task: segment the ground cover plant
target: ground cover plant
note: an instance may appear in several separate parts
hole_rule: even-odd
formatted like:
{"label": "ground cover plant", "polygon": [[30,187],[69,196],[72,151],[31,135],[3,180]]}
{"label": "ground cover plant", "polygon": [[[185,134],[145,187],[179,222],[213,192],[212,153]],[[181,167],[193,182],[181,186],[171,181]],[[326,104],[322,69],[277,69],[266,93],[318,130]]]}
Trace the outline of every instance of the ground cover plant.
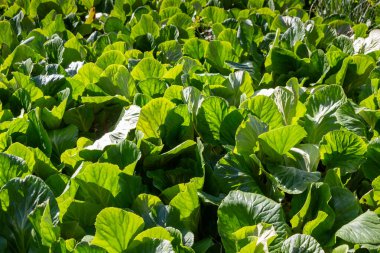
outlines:
{"label": "ground cover plant", "polygon": [[123,253],[300,252],[304,253],[325,252],[380,252],[380,69],[379,65],[380,49],[380,6],[374,1],[328,1],[275,0],[80,0],[0,0],[0,252],[21,253],[43,252],[62,253]]}

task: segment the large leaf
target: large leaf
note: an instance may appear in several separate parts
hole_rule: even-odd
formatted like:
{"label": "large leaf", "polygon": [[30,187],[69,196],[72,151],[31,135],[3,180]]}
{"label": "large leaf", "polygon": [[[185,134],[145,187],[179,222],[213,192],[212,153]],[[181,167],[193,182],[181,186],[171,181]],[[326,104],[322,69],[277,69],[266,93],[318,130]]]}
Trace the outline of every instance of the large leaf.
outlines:
{"label": "large leaf", "polygon": [[0,232],[1,236],[7,239],[7,241],[10,252],[27,252],[33,246],[32,229],[32,223],[27,219],[38,207],[40,205],[49,203],[50,207],[50,214],[55,224],[58,220],[58,206],[53,194],[49,188],[41,179],[34,176],[28,176],[24,179],[16,178],[8,181],[0,190],[0,196],[2,207],[0,210],[0,217],[2,225]]}
{"label": "large leaf", "polygon": [[364,156],[367,150],[367,145],[360,137],[353,133],[348,131],[340,131],[333,131],[326,134],[323,138],[320,145],[320,153],[323,164],[330,168],[341,168],[344,173],[350,173],[355,172],[364,161],[365,157]]}
{"label": "large leaf", "polygon": [[103,248],[108,252],[113,253],[117,253],[122,252],[127,249],[129,244],[134,236],[143,230],[144,222],[142,218],[135,214],[118,208],[109,207],[102,210],[98,215],[96,219],[95,225],[96,231],[92,244],[96,245]]}
{"label": "large leaf", "polygon": [[321,88],[315,91],[308,99],[305,104],[307,109],[306,115],[304,119],[305,120],[304,127],[308,134],[307,139],[310,143],[318,144],[324,135],[330,131],[339,129],[340,127],[337,123],[337,118],[333,115],[339,107],[347,101],[347,98],[341,86],[334,85],[330,85]]}
{"label": "large leaf", "polygon": [[197,112],[196,117],[196,128],[202,139],[207,142],[211,143],[216,144],[220,142],[220,135],[221,125],[223,120],[226,116],[228,112],[228,105],[226,101],[218,97],[209,97],[203,100]]}
{"label": "large leaf", "polygon": [[248,100],[241,104],[241,108],[246,108],[252,111],[254,114],[256,116],[261,120],[267,124],[268,124],[271,129],[283,126],[283,121],[282,116],[275,103],[272,99],[266,96],[260,95],[258,95]]}
{"label": "large leaf", "polygon": [[275,166],[269,166],[269,171],[274,177],[277,182],[280,189],[289,194],[299,194],[305,191],[309,187],[310,183],[317,182],[321,177],[319,172],[310,172],[299,169],[292,167],[288,167],[280,165]]}
{"label": "large leaf", "polygon": [[223,245],[227,253],[231,252],[235,252],[234,240],[232,234],[245,226],[256,225],[261,222],[272,224],[274,227],[278,236],[271,245],[270,249],[274,252],[279,252],[281,247],[282,242],[286,237],[288,233],[288,228],[281,205],[262,195],[253,193],[246,193],[239,191],[231,191],[222,202],[218,210],[218,230],[221,237]]}
{"label": "large leaf", "polygon": [[307,134],[305,130],[301,126],[297,125],[292,125],[290,126],[286,126],[274,129],[270,131],[263,133],[258,137],[259,139],[260,147],[264,153],[270,156],[275,158],[277,153],[277,155],[283,155],[287,153],[290,149],[299,143],[305,138]]}
{"label": "large leaf", "polygon": [[136,80],[140,81],[145,80],[149,78],[162,78],[165,74],[167,70],[166,70],[165,66],[160,63],[160,62],[153,58],[144,58],[134,67],[131,73],[132,77]]}
{"label": "large leaf", "polygon": [[19,157],[17,156],[12,155],[3,153],[0,153],[0,187],[1,187],[7,183],[7,182],[13,178],[20,177],[24,177],[30,173],[29,169],[33,169],[32,168],[28,169],[28,167],[25,161]]}
{"label": "large leaf", "polygon": [[296,234],[292,236],[285,240],[281,248],[282,252],[303,253],[324,253],[324,251],[317,241],[311,236],[307,235],[300,234]]}
{"label": "large leaf", "polygon": [[208,45],[205,52],[205,56],[204,56],[207,62],[217,71],[223,74],[228,74],[230,71],[229,67],[224,63],[227,61],[237,62],[237,58],[233,51],[233,49],[230,43],[225,41],[221,41],[215,40],[216,41],[211,41]]}
{"label": "large leaf", "polygon": [[343,226],[336,232],[336,236],[337,236],[348,242],[358,244],[370,244],[375,246],[380,246],[380,219],[378,215],[371,211],[366,212],[347,224]]}
{"label": "large leaf", "polygon": [[165,121],[169,111],[176,106],[171,102],[165,98],[158,98],[152,100],[145,105],[141,108],[141,112],[136,127],[137,130],[141,130],[144,134],[144,138],[163,138],[165,135],[165,128],[163,128]]}

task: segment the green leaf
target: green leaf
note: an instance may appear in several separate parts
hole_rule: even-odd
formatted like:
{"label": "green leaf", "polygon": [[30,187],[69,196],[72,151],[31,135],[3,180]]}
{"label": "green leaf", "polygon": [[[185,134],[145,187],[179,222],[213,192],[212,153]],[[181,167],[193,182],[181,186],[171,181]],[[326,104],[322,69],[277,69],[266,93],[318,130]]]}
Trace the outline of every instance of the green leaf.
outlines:
{"label": "green leaf", "polygon": [[301,234],[296,234],[292,236],[285,240],[281,248],[282,252],[303,253],[324,253],[324,251],[320,245],[312,236]]}
{"label": "green leaf", "polygon": [[153,20],[152,16],[145,14],[143,14],[140,19],[140,20],[136,25],[132,27],[131,36],[134,39],[138,38],[137,37],[149,34],[156,38],[159,36],[159,28],[155,21]]}
{"label": "green leaf", "polygon": [[[236,55],[234,54],[233,49],[230,43],[225,41],[222,41],[214,40],[209,43],[207,49],[206,47],[205,56],[206,62],[209,63],[214,70],[222,74],[229,74],[231,71],[229,67],[224,63],[227,61],[237,62],[238,60]],[[214,72],[212,68],[210,72]]]}
{"label": "green leaf", "polygon": [[64,99],[58,106],[54,106],[51,111],[45,107],[42,109],[42,113],[41,116],[43,121],[49,129],[55,129],[59,128],[60,125],[64,115],[66,109],[67,99]]}
{"label": "green leaf", "polygon": [[204,40],[201,40],[197,38],[192,38],[190,39],[185,41],[184,45],[183,46],[183,54],[199,60],[204,58],[204,56],[206,49],[208,46],[208,42]]}
{"label": "green leaf", "polygon": [[109,66],[114,64],[123,65],[126,59],[123,53],[119,51],[115,50],[109,50],[111,51],[104,52],[97,60],[95,64],[100,67],[100,68],[105,69]]}
{"label": "green leaf", "polygon": [[141,157],[141,153],[136,144],[126,139],[125,140],[116,144],[108,146],[105,151],[100,158],[99,162],[113,163],[119,166],[119,168],[123,170],[129,174],[133,175],[134,169],[138,161]]}
{"label": "green leaf", "polygon": [[335,214],[333,209],[328,204],[331,198],[331,193],[328,185],[324,183],[315,183],[310,186],[308,191],[301,195],[296,195],[292,200],[295,209],[294,215],[290,221],[293,229],[312,236],[322,245],[326,244],[332,240],[331,228],[333,227],[335,219]]}
{"label": "green leaf", "polygon": [[157,56],[158,59],[163,63],[168,63],[172,64],[177,62],[182,56],[182,47],[180,43],[179,45],[179,42],[175,40],[169,40],[159,44],[158,49],[160,52]]}
{"label": "green leaf", "polygon": [[342,87],[335,85],[329,85],[318,89],[311,95],[310,95],[305,104],[307,110],[306,115],[304,119],[305,120],[304,127],[308,134],[307,140],[310,143],[318,144],[324,135],[330,131],[340,129],[340,125],[337,124],[337,120],[334,114],[340,106],[347,102],[347,98]]}
{"label": "green leaf", "polygon": [[126,98],[131,99],[136,91],[135,83],[129,72],[127,68],[122,65],[116,64],[110,64],[104,71],[100,76],[97,85],[105,92],[110,95],[115,95],[119,94],[125,96]]}
{"label": "green leaf", "polygon": [[39,107],[28,113],[29,125],[27,132],[27,141],[28,145],[40,148],[49,158],[52,152],[52,144],[50,139],[44,127],[43,126],[41,119],[41,111]]}
{"label": "green leaf", "polygon": [[55,224],[58,220],[59,210],[53,194],[45,183],[39,178],[31,175],[26,177],[25,179],[15,178],[8,181],[0,190],[0,199],[2,204],[2,208],[0,211],[0,220],[2,224],[2,228],[0,230],[0,236],[1,236],[7,239],[8,247],[14,252],[28,252],[31,248],[33,244],[32,233],[32,224],[28,218],[38,207],[40,205],[48,202],[50,206],[50,216]]}
{"label": "green leaf", "polygon": [[157,223],[159,223],[159,217],[160,209],[164,207],[164,205],[160,199],[160,198],[154,195],[148,194],[142,193],[144,194],[139,194],[134,201],[131,208],[134,211],[144,219],[145,225],[147,227],[152,227],[156,226]]}
{"label": "green leaf", "polygon": [[378,137],[373,139],[368,143],[366,155],[366,159],[367,158],[362,167],[363,172],[366,177],[372,180],[379,176],[380,174],[380,138]]}
{"label": "green leaf", "polygon": [[331,192],[332,198],[330,202],[333,209],[334,209],[336,216],[334,227],[338,229],[339,228],[348,223],[357,217],[361,212],[361,208],[358,200],[354,193],[353,193],[347,189],[338,187],[331,187]]}
{"label": "green leaf", "polygon": [[109,207],[102,210],[98,215],[96,219],[95,225],[96,231],[95,236],[91,244],[104,248],[107,252],[112,253],[117,253],[122,252],[127,249],[130,242],[138,233],[142,231],[144,226],[144,222],[142,218],[135,214],[131,212],[125,211],[121,209],[112,207]]}
{"label": "green leaf", "polygon": [[285,192],[289,194],[299,194],[305,191],[311,183],[318,181],[321,177],[319,172],[310,172],[299,169],[292,167],[290,167],[279,165],[275,166],[268,166],[270,172],[278,183],[278,187]]}
{"label": "green leaf", "polygon": [[196,114],[196,129],[199,134],[204,141],[209,143],[216,144],[220,143],[220,138],[221,132],[220,134],[221,126],[222,122],[228,113],[228,106],[227,102],[223,99],[219,97],[210,96],[203,100]]}
{"label": "green leaf", "polygon": [[270,129],[272,129],[283,126],[283,121],[282,116],[277,106],[273,100],[269,97],[261,95],[258,95],[242,103],[240,107],[243,108],[249,109],[256,116],[265,123],[269,125]]}
{"label": "green leaf", "polygon": [[48,134],[52,144],[53,155],[54,154],[58,159],[64,151],[71,148],[74,148],[76,144],[76,141],[78,137],[78,130],[77,126],[72,125],[67,126],[67,127],[50,131]]}
{"label": "green leaf", "polygon": [[301,142],[305,138],[307,134],[305,130],[301,126],[297,125],[289,125],[291,126],[286,126],[274,129],[263,133],[258,136],[259,141],[261,150],[267,155],[276,158],[276,155],[283,155],[287,153],[290,149]]}
{"label": "green leaf", "polygon": [[234,240],[232,234],[245,226],[257,225],[261,222],[273,225],[278,236],[273,242],[269,249],[275,252],[279,252],[282,242],[287,236],[289,229],[286,223],[283,211],[280,204],[262,195],[253,193],[247,193],[239,191],[231,191],[225,198],[220,205],[218,209],[218,230],[222,240],[223,245],[227,253],[235,252]]}
{"label": "green leaf", "polygon": [[135,129],[142,131],[144,134],[144,138],[163,138],[165,135],[165,128],[163,128],[164,123],[167,116],[169,111],[176,106],[171,102],[165,98],[158,98],[150,101],[146,105],[141,108],[141,112]]}
{"label": "green leaf", "polygon": [[144,58],[134,67],[131,73],[132,77],[136,80],[142,81],[151,78],[162,78],[165,74],[167,70],[166,70],[165,66],[160,63],[160,62],[153,58]]}
{"label": "green leaf", "polygon": [[196,234],[198,230],[198,224],[200,217],[200,203],[197,192],[196,183],[191,182],[186,184],[185,184],[179,193],[173,197],[169,203],[169,207],[173,208],[168,217],[168,225],[176,227],[182,229],[188,230]]}
{"label": "green leaf", "polygon": [[0,35],[0,45],[4,43],[5,44],[10,48],[12,48],[14,44],[16,38],[11,26],[10,22],[6,21],[0,21],[0,29],[2,32]]}
{"label": "green leaf", "polygon": [[353,55],[355,56],[350,56],[344,59],[342,66],[338,73],[336,75],[336,79],[335,83],[343,86],[347,94],[350,95],[365,82],[371,72],[375,66],[375,62],[372,57],[365,55]]}
{"label": "green leaf", "polygon": [[142,178],[128,175],[123,172],[115,165],[104,163],[87,164],[76,173],[75,179],[79,186],[81,191],[81,196],[88,202],[95,203],[104,207],[111,206],[125,207],[129,206],[140,192],[141,188],[141,179]]}
{"label": "green leaf", "polygon": [[339,130],[327,133],[323,138],[320,144],[320,152],[322,163],[328,167],[326,168],[341,168],[343,174],[347,173],[351,173],[357,171],[360,165],[363,163],[365,159],[364,155],[367,150],[367,146],[365,142],[358,136],[352,132]]}
{"label": "green leaf", "polygon": [[371,211],[367,211],[352,221],[344,225],[336,232],[336,236],[341,238],[346,241],[350,243],[361,244],[369,244],[379,246],[380,244],[380,219],[378,215]]}
{"label": "green leaf", "polygon": [[254,149],[257,147],[258,137],[261,134],[268,131],[268,126],[259,119],[252,115],[248,115],[248,119],[240,124],[236,132],[235,140],[236,144],[235,148],[238,153],[245,155],[249,155],[254,153]]}
{"label": "green leaf", "polygon": [[222,23],[228,16],[228,15],[224,9],[214,6],[209,6],[205,8],[202,11],[199,15],[205,19],[205,22],[214,23]]}
{"label": "green leaf", "polygon": [[164,153],[157,155],[151,155],[146,157],[144,161],[144,166],[147,167],[161,167],[168,163],[175,158],[190,151],[194,150],[196,144],[197,143],[192,140],[187,140],[170,150]]}
{"label": "green leaf", "polygon": [[256,181],[250,164],[245,161],[243,156],[236,154],[232,153],[228,153],[222,158],[218,162],[215,167],[214,172],[214,176],[217,181],[222,192],[226,193],[226,194],[232,190],[240,190],[246,192],[250,192],[261,193],[260,187],[258,185]]}
{"label": "green leaf", "polygon": [[153,98],[162,97],[165,92],[166,88],[167,90],[167,86],[166,82],[163,81],[158,79],[152,78],[141,81],[138,84],[138,88],[143,94]]}
{"label": "green leaf", "polygon": [[95,118],[94,119],[94,114],[93,109],[89,106],[85,105],[81,105],[81,106],[70,109],[65,112],[63,118],[65,123],[68,124],[72,124],[76,126],[82,131],[87,132],[90,128]]}
{"label": "green leaf", "polygon": [[29,174],[30,174],[30,171],[25,161],[19,157],[13,155],[2,153],[0,153],[0,187],[1,187],[7,183],[7,182],[13,178],[18,177],[24,177]]}

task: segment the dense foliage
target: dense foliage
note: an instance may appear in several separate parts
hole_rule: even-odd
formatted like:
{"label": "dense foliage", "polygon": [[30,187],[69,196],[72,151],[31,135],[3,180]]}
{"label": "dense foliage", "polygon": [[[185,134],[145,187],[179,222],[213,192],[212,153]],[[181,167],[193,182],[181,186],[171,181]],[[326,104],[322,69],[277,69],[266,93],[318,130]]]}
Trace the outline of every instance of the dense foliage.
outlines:
{"label": "dense foliage", "polygon": [[23,253],[69,253],[134,252],[138,253],[285,252],[379,252],[380,246],[380,57],[380,30],[376,30],[378,4],[367,2],[372,17],[357,24],[347,15],[328,15],[322,11],[323,6],[297,0],[80,0],[0,0],[0,252]]}

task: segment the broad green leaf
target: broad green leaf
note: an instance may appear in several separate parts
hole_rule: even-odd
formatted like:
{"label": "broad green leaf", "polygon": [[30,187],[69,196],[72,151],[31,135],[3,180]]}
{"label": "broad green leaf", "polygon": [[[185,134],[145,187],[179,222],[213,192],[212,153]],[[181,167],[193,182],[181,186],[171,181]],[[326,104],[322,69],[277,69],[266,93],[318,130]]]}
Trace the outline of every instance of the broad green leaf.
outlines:
{"label": "broad green leaf", "polygon": [[199,134],[203,140],[209,143],[217,144],[220,142],[220,138],[221,132],[220,134],[221,126],[222,122],[228,113],[228,104],[223,98],[211,96],[203,100],[196,114],[196,129]]}
{"label": "broad green leaf", "polygon": [[230,43],[225,41],[221,41],[215,40],[209,43],[207,47],[205,52],[205,56],[206,62],[210,64],[211,66],[212,67],[210,72],[214,72],[212,70],[214,70],[222,74],[228,74],[231,72],[229,67],[224,63],[227,61],[237,62],[238,60],[236,55],[234,54],[233,49]]}
{"label": "broad green leaf", "polygon": [[222,23],[228,16],[228,15],[224,9],[214,6],[209,6],[205,8],[204,8],[200,14],[199,15],[205,19],[205,22],[216,23]]}
{"label": "broad green leaf", "polygon": [[350,192],[348,189],[337,187],[331,187],[331,194],[332,198],[330,202],[333,209],[334,209],[336,216],[334,227],[338,229],[339,228],[348,223],[357,217],[361,212],[361,208],[358,200],[354,193]]}
{"label": "broad green leaf", "polygon": [[157,155],[155,155],[147,156],[144,161],[144,166],[149,167],[159,167],[163,166],[167,163],[179,156],[187,153],[190,151],[194,150],[196,144],[197,143],[192,140],[187,140],[170,150],[164,153]]}
{"label": "broad green leaf", "polygon": [[267,124],[268,124],[269,128],[272,129],[283,126],[283,121],[282,116],[275,103],[270,97],[265,96],[261,95],[258,95],[242,103],[240,107],[249,109],[256,116],[262,121]]}
{"label": "broad green leaf", "polygon": [[67,126],[67,127],[50,131],[48,133],[50,139],[52,144],[52,155],[55,155],[58,159],[65,150],[75,147],[77,138],[78,138],[78,130],[77,126],[71,125]]}
{"label": "broad green leaf", "polygon": [[135,66],[131,72],[132,77],[136,80],[142,81],[151,78],[162,78],[165,74],[167,71],[164,65],[163,66],[160,62],[153,58],[144,58]]}
{"label": "broad green leaf", "polygon": [[78,72],[74,77],[77,80],[81,82],[82,82],[83,85],[86,86],[91,83],[97,83],[103,71],[103,69],[98,66],[94,63],[90,62],[83,65],[84,66],[80,68]]}
{"label": "broad green leaf", "polygon": [[168,88],[166,82],[163,81],[155,78],[151,78],[139,82],[138,85],[138,90],[143,93],[143,94],[153,98],[162,97],[165,92],[166,89]]}
{"label": "broad green leaf", "polygon": [[274,228],[272,225],[259,223],[258,225],[248,226],[242,228],[233,233],[234,238],[236,241],[236,247],[237,251],[240,247],[239,253],[246,253],[250,252],[252,253],[265,252],[269,252],[268,246],[270,245],[277,236]]}
{"label": "broad green leaf", "polygon": [[222,192],[227,193],[233,190],[240,190],[246,192],[250,192],[261,193],[260,187],[258,185],[255,179],[254,172],[253,172],[250,164],[245,161],[243,156],[237,154],[231,153],[227,153],[223,158],[219,160],[215,167],[214,172],[214,176],[218,183],[219,183],[219,187]]}
{"label": "broad green leaf", "polygon": [[261,149],[265,154],[274,158],[278,155],[283,155],[287,153],[290,149],[301,142],[305,138],[307,134],[305,130],[301,126],[297,125],[289,125],[291,126],[286,126],[274,129],[267,132],[262,133],[258,137]]}
{"label": "broad green leaf", "polygon": [[12,47],[14,43],[16,38],[14,33],[12,29],[11,23],[7,21],[0,21],[0,29],[2,32],[0,35],[0,45],[4,43],[5,44],[10,48]]}
{"label": "broad green leaf", "polygon": [[143,230],[144,222],[142,218],[135,214],[118,208],[109,207],[102,210],[98,215],[96,219],[95,226],[96,229],[95,236],[91,244],[104,248],[107,252],[112,253],[117,253],[125,251],[130,243],[133,237]]}
{"label": "broad green leaf", "polygon": [[116,144],[109,145],[98,161],[101,162],[112,163],[118,165],[120,169],[124,170],[127,173],[133,175],[134,169],[138,161],[141,157],[141,153],[137,146],[132,142],[126,139],[125,140]]}
{"label": "broad green leaf", "polygon": [[30,125],[29,126],[27,132],[27,141],[28,145],[40,148],[48,157],[51,155],[52,151],[52,143],[44,127],[43,126],[41,118],[41,111],[39,107],[28,113],[28,117]]}
{"label": "broad green leaf", "polygon": [[148,34],[152,35],[154,37],[158,37],[159,35],[159,27],[150,15],[143,14],[141,17],[140,21],[134,26],[132,27],[131,36],[134,39],[140,36],[142,36]]}
{"label": "broad green leaf", "polygon": [[31,248],[33,244],[32,235],[32,224],[28,218],[38,207],[40,205],[48,202],[50,206],[50,216],[54,222],[58,222],[58,216],[59,212],[57,204],[53,194],[49,188],[40,178],[30,175],[23,179],[17,178],[8,181],[0,190],[0,199],[2,204],[2,208],[0,212],[0,220],[2,224],[2,228],[0,230],[0,236],[6,238],[9,249],[12,249],[12,252],[28,252]]}
{"label": "broad green leaf", "polygon": [[203,58],[207,47],[208,46],[208,42],[204,40],[201,40],[197,38],[191,38],[184,43],[183,48],[183,54],[199,60]]}
{"label": "broad green leaf", "polygon": [[79,130],[86,132],[89,130],[92,125],[95,118],[94,119],[94,114],[93,110],[90,106],[84,105],[80,105],[82,106],[71,108],[73,109],[66,110],[64,114],[63,119],[66,124],[72,124],[78,127]]}
{"label": "broad green leaf", "polygon": [[367,147],[367,151],[365,155],[366,156],[366,160],[362,166],[362,170],[365,176],[370,179],[372,180],[379,176],[380,174],[380,145],[380,138],[378,137],[373,139],[369,142]]}
{"label": "broad green leaf", "polygon": [[218,230],[222,240],[223,245],[227,253],[235,252],[234,240],[231,234],[246,226],[256,225],[262,222],[273,225],[278,235],[269,248],[274,252],[279,252],[282,242],[287,236],[289,230],[285,220],[284,214],[280,204],[262,195],[253,193],[246,193],[239,191],[231,191],[222,202],[218,209]]}
{"label": "broad green leaf", "polygon": [[240,124],[240,125],[236,132],[235,140],[236,144],[235,149],[239,154],[248,155],[252,154],[257,146],[258,136],[263,133],[268,131],[268,126],[259,119],[252,115],[248,115],[248,119]]}
{"label": "broad green leaf", "polygon": [[173,103],[168,100],[164,98],[158,98],[150,101],[144,106],[141,109],[140,115],[135,129],[142,131],[144,134],[144,138],[163,138],[165,135],[165,128],[163,128],[167,116],[169,111],[175,107]]}
{"label": "broad green leaf", "polygon": [[335,83],[343,86],[343,87],[348,95],[352,95],[353,92],[363,84],[369,76],[370,72],[372,71],[375,66],[375,63],[372,57],[365,55],[353,55],[355,56],[350,56],[344,59],[342,66],[338,73],[336,75],[336,79]]}
{"label": "broad green leaf", "polygon": [[123,53],[119,51],[115,50],[111,50],[104,53],[98,58],[95,64],[101,68],[105,70],[107,67],[113,64],[116,64],[123,65],[126,59]]}
{"label": "broad green leaf", "polygon": [[335,219],[335,214],[333,209],[328,204],[331,198],[331,193],[328,185],[324,183],[314,183],[309,188],[309,190],[301,195],[296,195],[292,200],[293,208],[299,210],[294,210],[294,215],[290,221],[293,229],[312,236],[323,245],[328,243],[332,239],[331,228],[333,227]]}
{"label": "broad green leaf", "polygon": [[110,64],[104,71],[100,76],[97,85],[105,92],[110,95],[118,95],[116,94],[122,95],[129,99],[132,98],[136,90],[135,84],[133,79],[127,68],[122,65],[116,64]]}
{"label": "broad green leaf", "polygon": [[67,103],[67,99],[63,100],[58,106],[54,106],[51,111],[46,108],[43,108],[42,111],[41,116],[43,121],[47,126],[50,129],[55,129],[59,128],[60,125],[64,115]]}
{"label": "broad green leaf", "polygon": [[285,240],[281,248],[282,252],[303,253],[324,253],[324,251],[318,242],[313,237],[309,235],[300,234],[296,234],[292,236]]}
{"label": "broad green leaf", "polygon": [[323,138],[320,144],[320,152],[322,163],[328,167],[326,168],[341,168],[344,174],[347,173],[351,173],[357,171],[359,167],[364,161],[365,157],[364,156],[367,150],[367,144],[358,136],[352,132],[339,130],[340,131],[332,131],[326,134]]}
{"label": "broad green leaf", "polygon": [[140,192],[141,188],[141,178],[139,177],[131,176],[126,174],[119,169],[117,165],[104,163],[87,164],[76,173],[75,179],[79,186],[81,196],[88,202],[95,203],[104,207],[111,206],[125,207],[129,206]]}
{"label": "broad green leaf", "polygon": [[289,194],[299,194],[305,191],[311,183],[318,181],[321,177],[319,172],[310,172],[299,169],[292,167],[290,167],[279,165],[275,166],[269,166],[269,171],[273,176],[277,182],[277,187],[278,187],[285,192]]}
{"label": "broad green leaf", "polygon": [[182,56],[182,47],[180,43],[175,40],[170,40],[162,43],[158,45],[158,50],[160,51],[157,57],[162,63],[168,63],[173,64],[177,62]]}
{"label": "broad green leaf", "polygon": [[132,210],[142,217],[144,220],[146,228],[147,227],[152,227],[156,226],[157,221],[159,221],[158,217],[161,208],[164,208],[164,204],[162,202],[159,197],[150,194],[142,193],[137,196],[132,205]]}
{"label": "broad green leaf", "polygon": [[306,114],[304,118],[304,127],[308,134],[307,139],[309,143],[318,144],[324,135],[330,131],[336,130],[340,129],[340,125],[337,124],[337,120],[334,114],[338,108],[346,102],[347,98],[342,87],[335,85],[328,85],[316,90],[315,93],[311,94],[307,100],[305,104],[307,110]]}
{"label": "broad green leaf", "polygon": [[369,244],[379,246],[380,244],[380,219],[378,215],[371,211],[367,211],[352,221],[344,225],[336,232],[336,236],[341,238],[346,241],[350,243],[361,244]]}
{"label": "broad green leaf", "polygon": [[7,182],[13,178],[20,177],[24,177],[30,173],[31,168],[28,169],[28,165],[27,164],[23,159],[17,156],[4,153],[0,153],[0,187],[1,187],[7,183]]}
{"label": "broad green leaf", "polygon": [[182,229],[188,230],[196,234],[198,230],[198,224],[200,217],[200,204],[197,192],[196,183],[192,182],[184,185],[183,189],[169,202],[169,206],[173,208],[173,211],[169,215],[168,220],[168,224]]}

